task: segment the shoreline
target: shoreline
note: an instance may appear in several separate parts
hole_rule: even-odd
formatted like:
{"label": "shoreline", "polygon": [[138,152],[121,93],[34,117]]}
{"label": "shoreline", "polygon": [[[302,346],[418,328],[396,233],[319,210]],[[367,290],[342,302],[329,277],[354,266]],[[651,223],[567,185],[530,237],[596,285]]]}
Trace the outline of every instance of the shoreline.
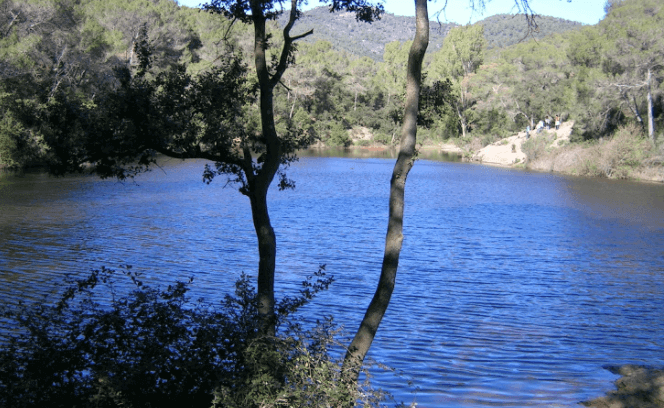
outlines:
{"label": "shoreline", "polygon": [[[457,157],[460,161],[488,166],[525,170],[544,173],[551,173],[568,176],[585,177],[612,180],[622,180],[655,184],[664,184],[664,166],[660,165],[638,169],[626,175],[615,172],[607,175],[605,170],[601,170],[594,174],[579,173],[573,165],[565,169],[557,165],[556,160],[568,160],[568,156],[587,156],[593,152],[580,153],[579,151],[590,148],[583,146],[564,146],[558,151],[548,156],[534,160],[520,160],[515,163],[503,163],[491,161],[485,161],[478,158],[476,152],[474,156],[468,151],[450,143],[420,144],[418,150],[429,154],[446,155],[452,157]],[[354,145],[346,148],[340,147],[317,146],[307,149],[319,152],[332,151],[336,150],[361,152],[366,153],[366,157],[374,157],[373,153],[384,152],[387,157],[396,158],[398,148],[384,145],[360,146]],[[559,159],[554,154],[559,153]],[[581,164],[587,166],[587,162]]]}
{"label": "shoreline", "polygon": [[606,369],[615,374],[622,375],[614,383],[617,389],[607,392],[605,396],[599,397],[589,401],[581,401],[582,406],[594,408],[660,408],[664,407],[664,370],[646,366],[628,364],[621,366],[607,366]]}
{"label": "shoreline", "polygon": [[[464,147],[460,147],[449,141],[419,144],[418,149],[423,152],[434,153],[456,157],[462,161],[494,166],[566,175],[643,182],[660,184],[664,183],[664,147],[653,146],[648,140],[643,138],[639,129],[635,126],[628,126],[620,129],[610,138],[596,140],[591,142],[571,143],[570,139],[574,126],[574,121],[562,122],[558,130],[553,128],[539,132],[533,131],[529,133],[523,131],[480,148],[475,152],[472,146],[478,146],[478,140],[474,140]],[[399,147],[374,144],[356,145],[346,148],[361,152],[393,152],[394,158]],[[315,149],[322,150],[335,148],[319,144]],[[361,139],[353,139],[354,143],[367,140],[366,136]]]}

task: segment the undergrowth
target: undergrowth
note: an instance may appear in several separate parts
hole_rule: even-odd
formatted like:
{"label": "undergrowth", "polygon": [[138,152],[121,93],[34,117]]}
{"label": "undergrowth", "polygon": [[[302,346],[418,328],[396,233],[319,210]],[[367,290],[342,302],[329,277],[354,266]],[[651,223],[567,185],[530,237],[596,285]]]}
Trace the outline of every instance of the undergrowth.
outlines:
{"label": "undergrowth", "polygon": [[615,134],[609,139],[593,143],[585,148],[586,154],[579,155],[580,159],[573,170],[576,174],[588,176],[624,179],[634,178],[635,173],[650,165],[649,160],[656,154],[656,150],[638,126],[626,126],[617,130]]}
{"label": "undergrowth", "polygon": [[[333,338],[338,332],[331,318],[327,317],[308,330],[298,322],[296,311],[334,280],[324,274],[323,267],[313,276],[308,278],[297,296],[283,298],[277,305],[277,336],[259,337],[256,292],[244,273],[235,285],[235,291],[218,304],[190,300],[186,295],[192,282],[177,282],[164,290],[145,286],[138,274],[125,267],[118,272],[104,268],[94,271],[85,279],[73,281],[56,304],[22,305],[4,307],[1,311],[4,318],[15,325],[16,330],[0,343],[0,407],[154,407],[175,406],[198,407],[335,407],[350,399],[364,406],[379,406],[387,395],[370,387],[369,376],[365,371],[366,381],[358,387],[342,385],[339,380],[340,362],[330,350],[339,346]],[[132,292],[121,296],[114,285],[118,278],[132,280]]]}

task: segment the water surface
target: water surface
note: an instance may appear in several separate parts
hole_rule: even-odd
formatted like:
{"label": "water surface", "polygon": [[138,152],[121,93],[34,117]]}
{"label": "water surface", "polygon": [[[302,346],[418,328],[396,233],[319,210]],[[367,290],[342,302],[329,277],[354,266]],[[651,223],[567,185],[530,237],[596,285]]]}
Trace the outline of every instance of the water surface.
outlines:
{"label": "water surface", "polygon": [[[372,357],[397,369],[403,376],[377,371],[374,383],[408,403],[414,400],[422,407],[480,407],[571,406],[609,390],[615,377],[601,366],[627,363],[664,365],[664,246],[664,185],[577,178],[458,163],[419,160],[407,181],[403,252],[394,297],[370,353]],[[92,268],[130,264],[157,284],[195,276],[194,296],[214,301],[229,291],[240,273],[256,274],[257,250],[247,199],[218,180],[209,186],[202,183],[203,161],[169,161],[130,184],[79,176],[55,179],[39,173],[0,177],[0,295],[4,301],[55,299],[66,273],[83,276]],[[373,293],[380,269],[387,221],[387,200],[393,159],[303,157],[289,170],[298,188],[286,192],[270,191],[269,203],[278,241],[277,293],[290,293],[323,262],[338,281],[304,310],[310,320],[329,312],[351,332],[356,328]]]}

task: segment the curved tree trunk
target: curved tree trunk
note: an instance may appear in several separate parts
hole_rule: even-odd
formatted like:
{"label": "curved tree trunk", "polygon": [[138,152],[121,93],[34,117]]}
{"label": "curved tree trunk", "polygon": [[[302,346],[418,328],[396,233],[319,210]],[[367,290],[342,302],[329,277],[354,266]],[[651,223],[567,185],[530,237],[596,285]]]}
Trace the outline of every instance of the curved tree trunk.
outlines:
{"label": "curved tree trunk", "polygon": [[249,186],[248,195],[251,201],[252,214],[258,241],[259,253],[259,265],[257,290],[258,300],[258,312],[261,318],[260,335],[275,336],[275,307],[274,280],[276,260],[276,237],[268,215],[267,198],[268,190],[282,162],[284,150],[276,130],[274,115],[273,98],[274,89],[279,82],[288,66],[294,41],[312,34],[313,30],[294,36],[289,33],[298,17],[298,0],[291,0],[291,9],[288,22],[283,31],[283,45],[278,63],[271,74],[266,57],[267,42],[266,23],[267,18],[263,11],[264,2],[260,0],[250,0],[251,16],[254,27],[254,59],[259,86],[262,141],[265,145],[265,151],[258,160],[260,167],[253,175],[253,166],[248,166],[245,172]]}
{"label": "curved tree trunk", "polygon": [[389,217],[384,256],[378,287],[344,359],[342,370],[342,380],[349,388],[356,385],[361,367],[390,301],[393,292],[403,238],[404,191],[407,176],[414,163],[416,151],[416,138],[422,63],[429,39],[429,23],[427,7],[427,0],[415,0],[416,12],[416,35],[410,50],[407,71],[407,86],[402,138],[398,158],[394,168],[390,186]]}
{"label": "curved tree trunk", "polygon": [[255,35],[254,51],[255,65],[259,84],[260,96],[261,130],[266,149],[262,158],[262,166],[250,183],[250,189],[249,194],[254,225],[258,241],[259,257],[259,264],[257,284],[258,310],[261,320],[260,331],[262,335],[275,335],[275,310],[274,279],[276,260],[276,237],[269,217],[267,203],[267,193],[281,162],[282,149],[276,130],[274,118],[273,101],[274,80],[270,75],[265,51],[267,47],[266,28],[265,23],[266,19],[263,15],[260,2],[253,0],[251,4]]}

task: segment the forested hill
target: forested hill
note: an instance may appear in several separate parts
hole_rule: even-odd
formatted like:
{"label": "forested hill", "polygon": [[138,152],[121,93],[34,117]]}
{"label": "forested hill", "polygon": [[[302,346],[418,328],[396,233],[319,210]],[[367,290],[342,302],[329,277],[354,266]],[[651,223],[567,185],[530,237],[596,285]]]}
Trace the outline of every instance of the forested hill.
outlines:
{"label": "forested hill", "polygon": [[[330,13],[327,7],[318,7],[304,13],[301,20],[296,23],[294,32],[304,32],[313,28],[315,33],[304,41],[311,43],[321,40],[329,41],[335,49],[346,51],[357,56],[366,56],[378,61],[382,60],[385,44],[395,41],[402,42],[412,40],[416,31],[414,17],[397,16],[387,13],[378,21],[372,24],[356,22],[354,14],[342,12]],[[501,14],[489,17],[477,23],[483,25],[488,49],[506,47],[517,43],[523,39],[540,39],[555,33],[560,33],[581,27],[582,23],[546,16],[537,17],[538,30],[528,36],[528,28],[522,15]],[[428,52],[432,53],[440,49],[449,30],[459,25],[454,23],[444,23],[441,18],[441,22],[433,21],[430,25],[430,41]],[[286,25],[288,14],[284,13],[280,19],[281,26]]]}
{"label": "forested hill", "polygon": [[537,27],[537,31],[529,35],[522,15],[502,14],[498,14],[487,18],[477,23],[484,25],[484,35],[487,42],[487,49],[498,48],[503,48],[517,43],[522,40],[526,41],[534,38],[538,40],[550,35],[576,29],[581,28],[582,24],[578,22],[547,16],[541,16],[536,19]]}
{"label": "forested hill", "polygon": [[[389,13],[384,14],[380,20],[371,24],[357,22],[353,13],[344,12],[330,13],[327,7],[318,7],[304,13],[303,17],[296,23],[294,33],[304,32],[313,28],[315,33],[305,40],[311,43],[321,40],[329,41],[336,50],[343,50],[358,56],[366,56],[375,60],[382,60],[385,44],[395,41],[403,42],[413,40],[415,32],[415,21],[414,17],[397,16]],[[441,24],[431,24],[429,50],[437,50],[441,48],[443,39],[450,29],[458,25],[453,23]],[[280,25],[285,26],[288,16],[285,12],[280,19]]]}

